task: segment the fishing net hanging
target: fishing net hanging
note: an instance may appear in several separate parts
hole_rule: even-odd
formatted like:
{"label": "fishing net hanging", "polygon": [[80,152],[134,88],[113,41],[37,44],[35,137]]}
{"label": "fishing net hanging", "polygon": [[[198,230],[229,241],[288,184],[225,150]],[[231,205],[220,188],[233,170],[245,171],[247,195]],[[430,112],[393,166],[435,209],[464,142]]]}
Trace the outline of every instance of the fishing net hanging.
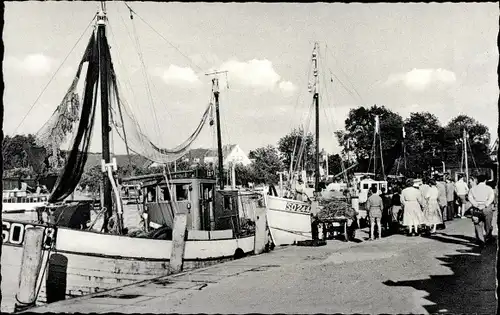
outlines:
{"label": "fishing net hanging", "polygon": [[[187,153],[193,143],[198,137],[206,123],[213,115],[213,107],[211,102],[207,107],[196,129],[187,139],[172,149],[159,148],[145,135],[137,122],[129,105],[120,99],[118,91],[118,86],[106,36],[100,32],[94,32],[90,39],[75,76],[65,96],[49,120],[39,131],[36,136],[38,143],[55,154],[52,158],[57,158],[56,153],[60,147],[67,139],[70,134],[74,133],[71,143],[71,148],[49,199],[51,203],[62,202],[74,191],[80,180],[86,163],[94,125],[96,108],[98,97],[100,68],[105,67],[108,74],[107,80],[110,105],[110,113],[113,120],[112,124],[119,135],[133,152],[143,156],[154,162],[165,164],[177,160]],[[76,91],[84,63],[88,63],[83,95],[81,104]],[[118,111],[120,117],[115,117]]]}
{"label": "fishing net hanging", "polygon": [[[61,202],[69,196],[74,190],[78,184],[82,175],[86,161],[94,124],[97,95],[96,96],[99,74],[99,56],[96,38],[94,34],[92,34],[79,66],[77,73],[67,93],[49,121],[37,134],[40,143],[49,148],[58,148],[72,130],[78,120],[78,127],[72,141],[72,147],[66,158],[65,165],[60,174],[50,196],[48,201],[52,203]],[[86,61],[88,64],[84,87],[83,101],[80,107],[76,88],[82,67]],[[79,120],[77,116],[79,110],[80,114]]]}
{"label": "fishing net hanging", "polygon": [[118,84],[112,64],[111,63],[110,80],[111,100],[113,100],[113,126],[121,139],[125,141],[131,151],[145,157],[150,160],[157,163],[164,164],[176,161],[186,154],[190,149],[195,140],[196,140],[206,124],[213,115],[213,107],[211,103],[206,108],[198,125],[190,136],[184,141],[172,149],[161,148],[156,145],[147,137],[138,123],[129,104],[120,97]]}

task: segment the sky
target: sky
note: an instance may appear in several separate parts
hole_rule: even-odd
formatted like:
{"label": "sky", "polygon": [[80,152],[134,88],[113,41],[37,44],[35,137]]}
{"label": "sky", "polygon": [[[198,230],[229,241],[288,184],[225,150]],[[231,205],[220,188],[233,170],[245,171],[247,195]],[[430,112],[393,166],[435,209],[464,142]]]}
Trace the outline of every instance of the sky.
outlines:
{"label": "sky", "polygon": [[[307,125],[312,96],[308,91],[313,45],[319,42],[320,146],[331,154],[340,150],[333,132],[343,128],[349,110],[361,106],[383,105],[407,119],[411,112],[428,111],[436,115],[443,125],[461,113],[469,115],[488,127],[494,142],[498,124],[498,88],[497,69],[499,56],[497,44],[499,7],[497,3],[393,4],[295,3],[196,3],[126,2],[137,13],[131,21],[129,10],[123,2],[108,2],[106,7],[108,19],[107,35],[123,98],[129,103],[143,131],[159,146],[171,148],[184,141],[196,128],[211,97],[211,77],[204,74],[214,70],[227,70],[228,74],[219,76],[222,137],[223,144],[238,144],[246,152],[269,144],[276,145],[280,138],[301,124]],[[5,86],[4,101],[5,107],[4,130],[5,134],[36,133],[50,117],[69,87],[93,28],[86,29],[100,6],[98,2],[5,2],[5,24],[3,38],[5,49],[3,71]],[[193,147],[216,147],[215,126],[203,130]],[[100,121],[97,121],[90,151],[100,152]],[[118,154],[126,152],[123,142],[115,134],[112,138],[113,151]],[[309,127],[314,131],[314,120]]]}

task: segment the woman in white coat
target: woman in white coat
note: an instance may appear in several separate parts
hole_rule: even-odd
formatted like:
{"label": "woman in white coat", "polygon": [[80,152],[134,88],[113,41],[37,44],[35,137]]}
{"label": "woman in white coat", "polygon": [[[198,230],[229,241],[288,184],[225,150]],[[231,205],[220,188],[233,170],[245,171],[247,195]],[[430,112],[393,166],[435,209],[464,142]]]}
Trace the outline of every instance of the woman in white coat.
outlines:
{"label": "woman in white coat", "polygon": [[413,180],[407,180],[406,185],[407,186],[401,193],[401,203],[403,207],[403,226],[407,226],[409,229],[409,235],[414,236],[418,233],[418,226],[424,223],[425,219],[422,212],[422,200],[421,193],[418,188],[413,187]]}
{"label": "woman in white coat", "polygon": [[424,208],[425,224],[431,227],[431,233],[436,233],[437,225],[443,223],[443,221],[438,200],[439,196],[439,191],[436,185],[436,181],[432,178],[429,182],[430,188],[426,192],[425,197],[424,195],[426,207]]}

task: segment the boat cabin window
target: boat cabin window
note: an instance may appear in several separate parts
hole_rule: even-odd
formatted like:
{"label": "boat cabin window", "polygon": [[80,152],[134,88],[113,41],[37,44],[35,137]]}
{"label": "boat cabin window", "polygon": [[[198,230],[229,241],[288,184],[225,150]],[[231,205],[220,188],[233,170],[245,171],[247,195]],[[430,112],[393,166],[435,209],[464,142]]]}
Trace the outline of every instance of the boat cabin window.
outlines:
{"label": "boat cabin window", "polygon": [[189,184],[177,184],[176,186],[175,184],[176,200],[177,201],[188,201],[189,199]]}
{"label": "boat cabin window", "polygon": [[363,183],[363,189],[366,189],[367,190],[369,186],[366,182],[364,185]]}
{"label": "boat cabin window", "polygon": [[171,201],[171,198],[170,191],[167,186],[165,186],[160,188],[160,195],[159,197],[161,201]]}
{"label": "boat cabin window", "polygon": [[147,190],[147,201],[150,202],[155,202],[156,200],[156,194],[155,187],[148,187]]}
{"label": "boat cabin window", "polygon": [[230,196],[224,196],[223,201],[223,205],[225,210],[232,210],[232,204],[231,200],[232,201]]}

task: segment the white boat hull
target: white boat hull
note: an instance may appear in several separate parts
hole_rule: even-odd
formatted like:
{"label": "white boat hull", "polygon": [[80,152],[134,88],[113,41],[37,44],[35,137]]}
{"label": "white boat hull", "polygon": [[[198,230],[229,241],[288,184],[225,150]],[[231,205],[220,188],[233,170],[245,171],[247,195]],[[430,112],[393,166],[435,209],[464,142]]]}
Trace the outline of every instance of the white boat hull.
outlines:
{"label": "white boat hull", "polygon": [[35,212],[37,208],[45,206],[48,202],[43,202],[21,203],[7,203],[3,202],[2,205],[2,213],[17,213],[22,211],[27,212]]}
{"label": "white boat hull", "polygon": [[[129,237],[62,228],[58,228],[55,234],[55,242],[52,249],[44,248],[42,270],[47,267],[43,279],[40,275],[41,288],[37,303],[51,302],[53,291],[64,290],[63,295],[68,298],[98,292],[115,287],[171,273],[169,266],[172,246],[172,241]],[[186,242],[183,269],[188,270],[202,267],[233,259],[238,249],[248,254],[254,250],[254,236],[237,239],[232,238],[232,231],[217,231],[206,233],[196,233],[201,231],[194,231],[191,238],[188,230],[188,238]],[[3,295],[2,312],[12,312],[15,301],[15,295],[18,285],[23,248],[24,232],[29,223],[4,220],[2,230],[3,243],[1,260],[3,279],[1,286]],[[45,226],[47,236],[54,233],[53,229]]]}
{"label": "white boat hull", "polygon": [[311,205],[306,202],[299,201],[266,195],[267,219],[273,242],[276,246],[287,245],[293,244],[299,241],[312,240],[311,221]]}

